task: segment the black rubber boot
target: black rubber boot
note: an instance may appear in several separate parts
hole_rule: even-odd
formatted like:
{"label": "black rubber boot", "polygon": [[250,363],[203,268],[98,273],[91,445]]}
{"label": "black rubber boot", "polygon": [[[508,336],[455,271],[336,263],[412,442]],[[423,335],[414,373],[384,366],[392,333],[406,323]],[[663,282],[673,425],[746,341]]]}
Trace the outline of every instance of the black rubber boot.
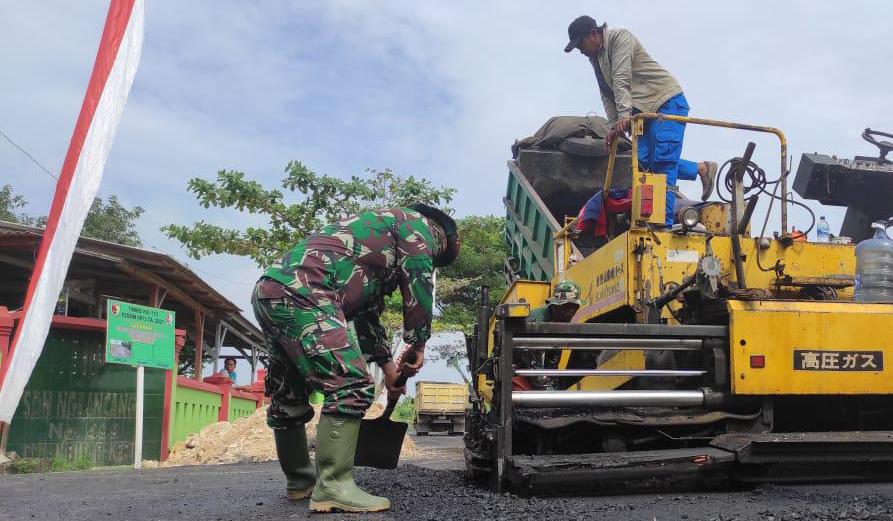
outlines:
{"label": "black rubber boot", "polygon": [[301,500],[310,496],[315,485],[316,475],[314,466],[310,461],[306,433],[304,425],[287,429],[273,429],[277,455],[281,468],[287,479],[287,497],[292,500]]}

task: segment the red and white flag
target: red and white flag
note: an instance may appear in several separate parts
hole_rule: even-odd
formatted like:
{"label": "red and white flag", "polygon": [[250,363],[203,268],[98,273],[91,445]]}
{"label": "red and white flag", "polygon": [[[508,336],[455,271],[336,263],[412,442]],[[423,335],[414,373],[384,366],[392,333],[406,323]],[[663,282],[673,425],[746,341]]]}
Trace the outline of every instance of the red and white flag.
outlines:
{"label": "red and white flag", "polygon": [[22,312],[9,353],[0,368],[0,421],[10,422],[43,348],[50,326],[57,299],[63,287],[74,248],[101,181],[106,161],[139,63],[143,39],[146,5],[145,0],[111,0],[93,70],[60,175],[32,276],[30,280]]}

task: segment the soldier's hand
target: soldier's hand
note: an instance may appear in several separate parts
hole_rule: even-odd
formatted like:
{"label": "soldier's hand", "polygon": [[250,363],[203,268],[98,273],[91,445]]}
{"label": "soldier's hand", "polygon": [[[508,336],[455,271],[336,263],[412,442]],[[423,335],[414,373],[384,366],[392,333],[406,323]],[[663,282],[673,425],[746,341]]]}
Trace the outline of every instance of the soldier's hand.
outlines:
{"label": "soldier's hand", "polygon": [[[404,374],[409,378],[418,374],[424,364],[424,357],[425,345],[423,344],[413,346],[410,352],[411,356],[407,355],[399,368],[400,373]],[[412,359],[412,363],[408,361]]]}
{"label": "soldier's hand", "polygon": [[396,387],[396,381],[400,374],[397,370],[396,364],[392,361],[386,363],[382,369],[385,377],[385,385],[387,389],[389,400],[396,398],[406,393],[406,386]]}

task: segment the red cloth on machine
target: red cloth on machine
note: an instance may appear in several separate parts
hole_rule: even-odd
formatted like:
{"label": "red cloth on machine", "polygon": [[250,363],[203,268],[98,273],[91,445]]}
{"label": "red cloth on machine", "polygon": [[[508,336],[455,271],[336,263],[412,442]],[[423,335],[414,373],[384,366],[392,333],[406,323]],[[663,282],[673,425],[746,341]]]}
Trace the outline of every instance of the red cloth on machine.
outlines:
{"label": "red cloth on machine", "polygon": [[631,211],[631,189],[612,189],[608,191],[608,197],[604,197],[603,192],[599,191],[581,208],[575,228],[584,234],[591,229],[594,236],[603,238],[607,233],[606,225],[607,221],[607,213],[616,214]]}

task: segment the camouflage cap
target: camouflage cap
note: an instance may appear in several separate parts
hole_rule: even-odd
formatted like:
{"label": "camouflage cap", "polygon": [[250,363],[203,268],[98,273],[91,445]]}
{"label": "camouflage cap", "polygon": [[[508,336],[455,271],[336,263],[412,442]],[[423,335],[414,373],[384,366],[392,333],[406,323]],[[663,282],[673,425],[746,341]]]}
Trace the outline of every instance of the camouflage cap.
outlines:
{"label": "camouflage cap", "polygon": [[580,286],[573,282],[568,280],[557,283],[552,292],[552,297],[546,299],[546,303],[550,305],[559,305],[573,303],[579,305],[584,305],[585,301],[581,299],[581,290]]}

